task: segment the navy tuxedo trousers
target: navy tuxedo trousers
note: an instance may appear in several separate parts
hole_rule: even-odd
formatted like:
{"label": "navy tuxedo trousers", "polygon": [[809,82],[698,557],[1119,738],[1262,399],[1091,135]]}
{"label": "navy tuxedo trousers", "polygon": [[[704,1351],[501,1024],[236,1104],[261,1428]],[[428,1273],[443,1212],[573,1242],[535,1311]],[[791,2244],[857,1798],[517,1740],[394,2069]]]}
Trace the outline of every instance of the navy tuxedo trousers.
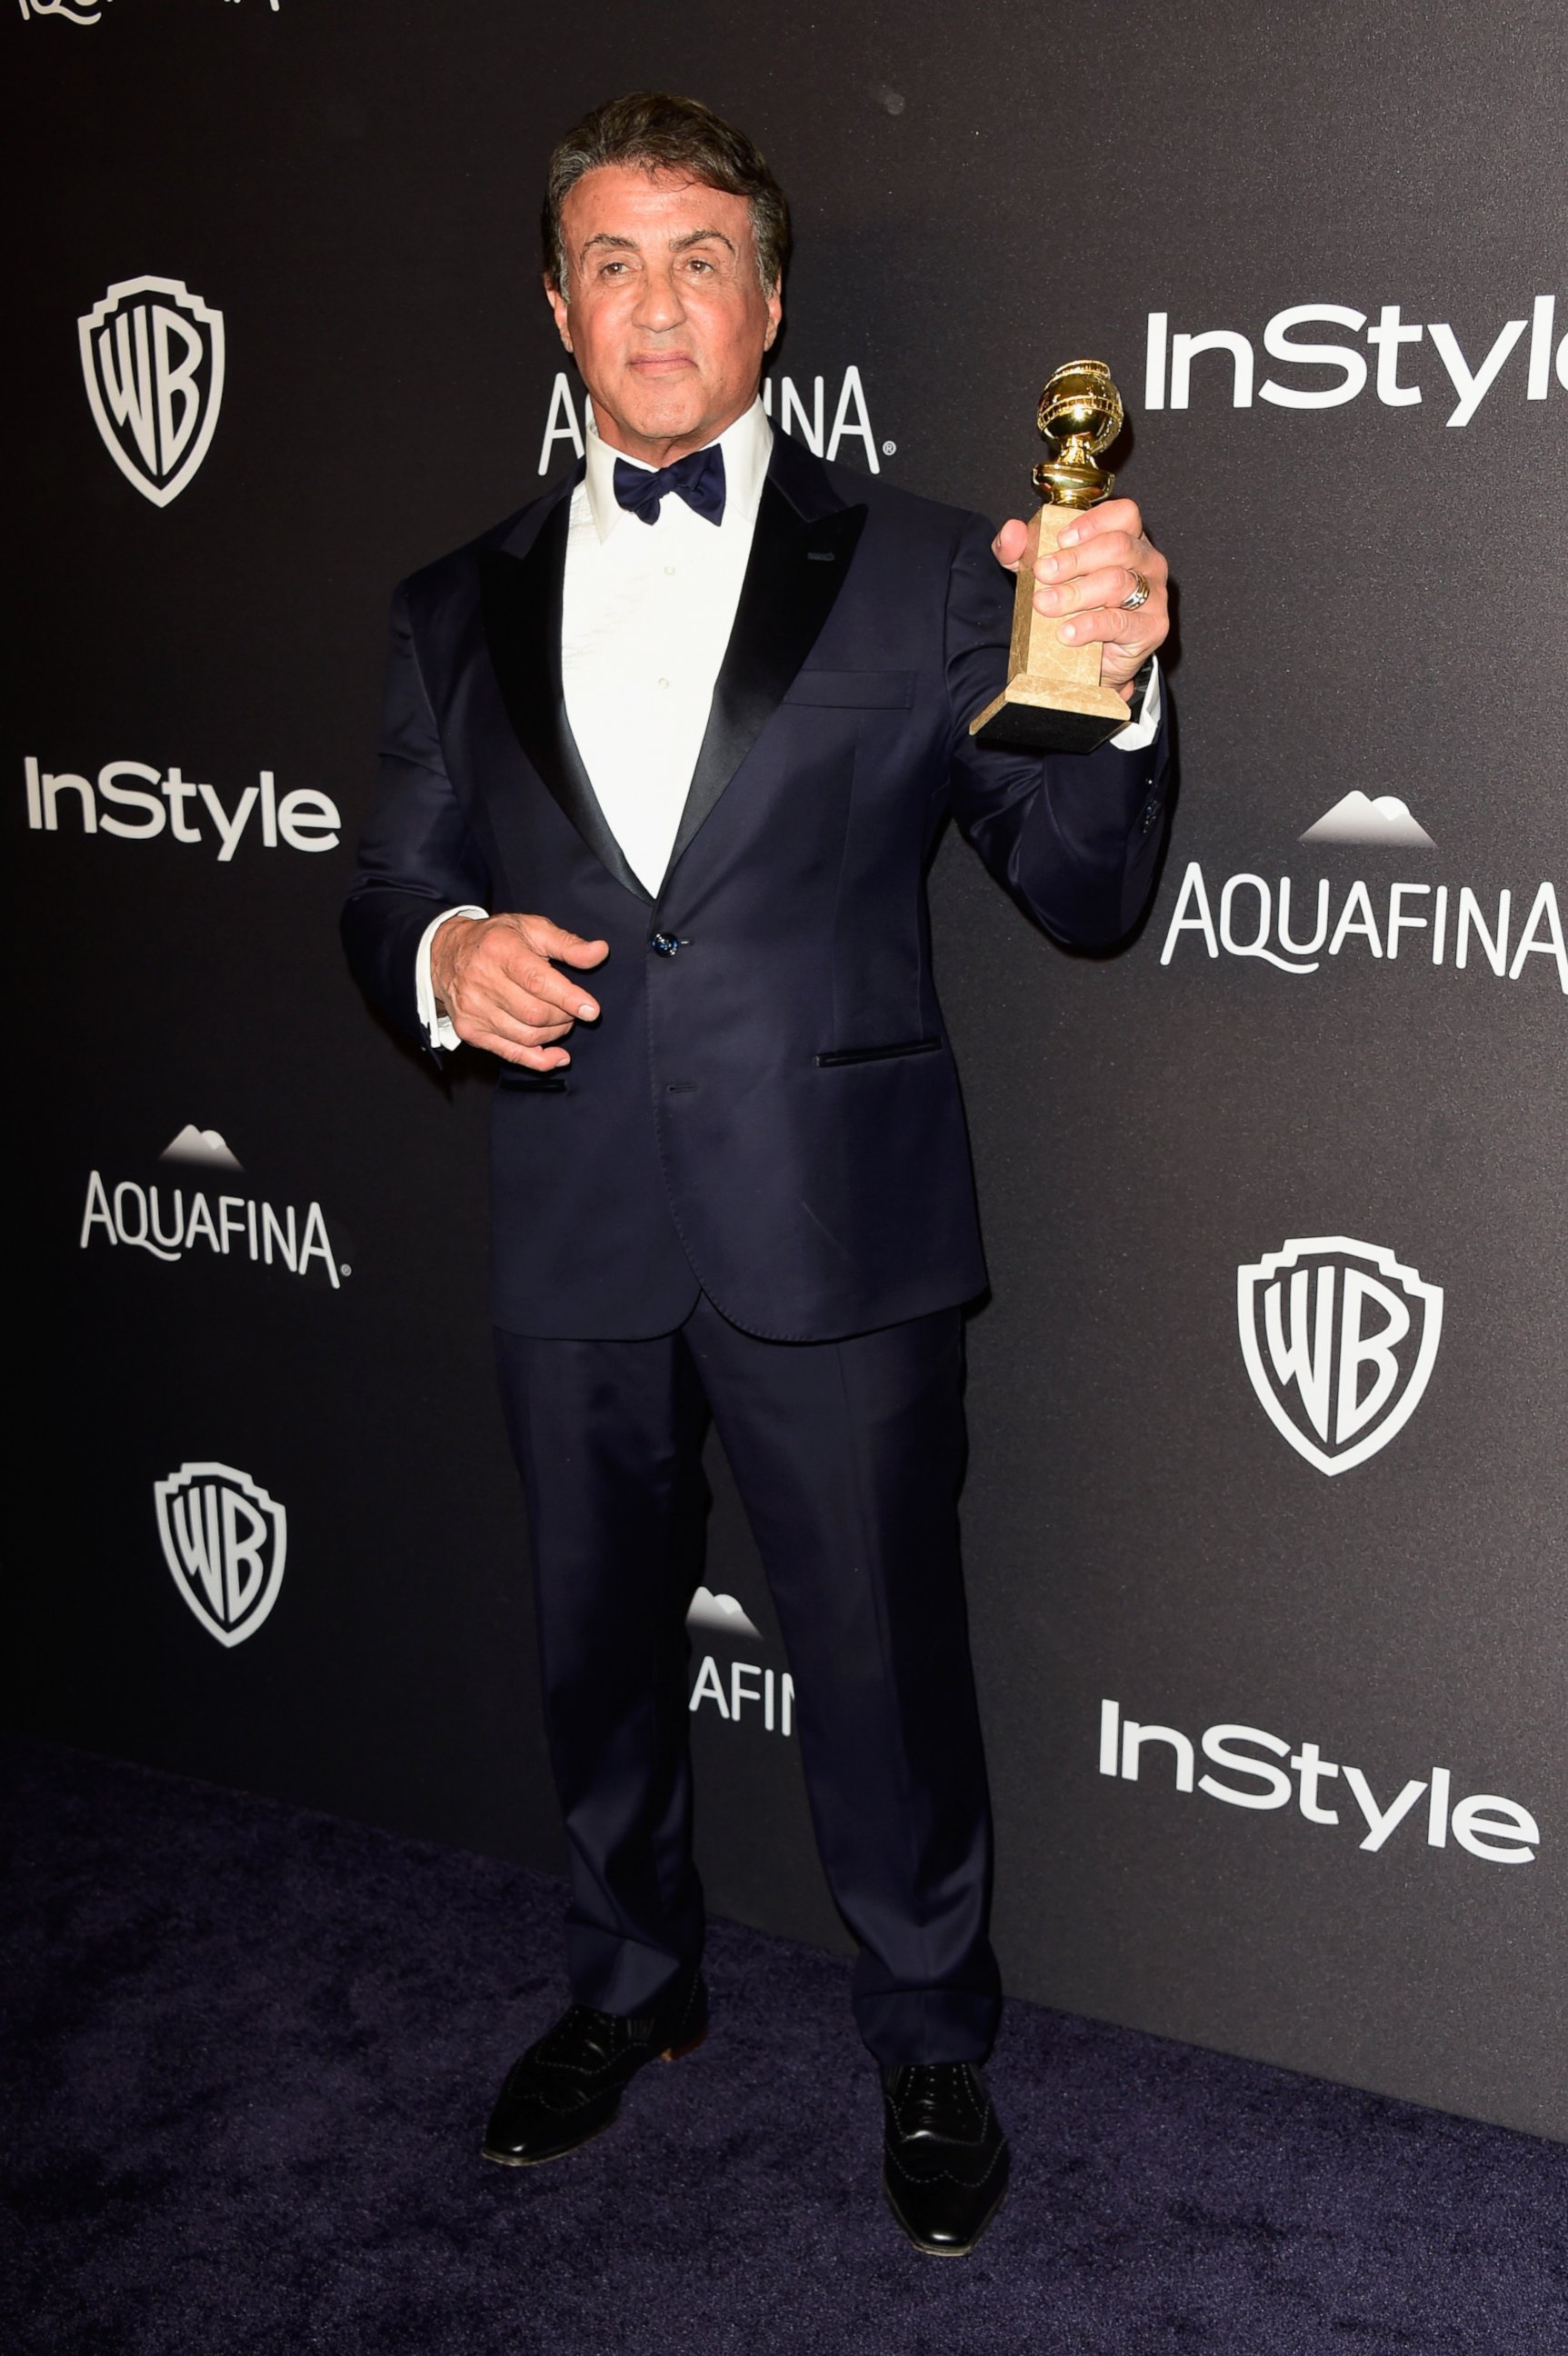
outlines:
{"label": "navy tuxedo trousers", "polygon": [[854,2013],[866,2046],[883,2062],[983,2060],[1000,2010],[999,1978],[986,1933],[992,1860],[989,1806],[960,1567],[957,1506],[963,1452],[961,1314],[948,1309],[845,1340],[780,1344],[743,1333],[703,1296],[679,1329],[657,1338],[614,1342],[496,1334],[503,1400],[528,1498],[550,1751],[572,1856],[567,1960],[575,2000],[620,2014],[639,2014],[703,1947],[703,1898],[692,1855],[686,1611],[700,1577],[707,1492],[700,1458],[710,1419],[718,1430],[762,1556],[796,1682],[796,1721],[820,1853],[833,1896],[861,1949],[854,1974]]}

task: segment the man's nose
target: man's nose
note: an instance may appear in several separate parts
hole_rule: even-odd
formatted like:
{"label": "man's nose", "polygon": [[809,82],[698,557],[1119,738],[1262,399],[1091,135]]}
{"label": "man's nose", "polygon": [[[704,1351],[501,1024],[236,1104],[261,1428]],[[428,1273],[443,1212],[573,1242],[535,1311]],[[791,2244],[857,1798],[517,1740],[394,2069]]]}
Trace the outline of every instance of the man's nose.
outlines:
{"label": "man's nose", "polygon": [[684,317],[683,305],[673,271],[651,269],[644,273],[641,283],[641,294],[634,315],[635,324],[650,331],[662,331],[680,325]]}

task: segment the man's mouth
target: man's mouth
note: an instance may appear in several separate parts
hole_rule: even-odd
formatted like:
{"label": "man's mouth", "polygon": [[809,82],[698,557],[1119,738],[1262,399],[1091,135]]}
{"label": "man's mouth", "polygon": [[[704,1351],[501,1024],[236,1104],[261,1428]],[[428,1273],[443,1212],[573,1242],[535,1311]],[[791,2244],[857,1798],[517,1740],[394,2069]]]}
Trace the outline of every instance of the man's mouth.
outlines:
{"label": "man's mouth", "polygon": [[634,356],[628,365],[639,372],[650,374],[673,373],[694,367],[695,363],[690,356],[683,353],[647,353]]}

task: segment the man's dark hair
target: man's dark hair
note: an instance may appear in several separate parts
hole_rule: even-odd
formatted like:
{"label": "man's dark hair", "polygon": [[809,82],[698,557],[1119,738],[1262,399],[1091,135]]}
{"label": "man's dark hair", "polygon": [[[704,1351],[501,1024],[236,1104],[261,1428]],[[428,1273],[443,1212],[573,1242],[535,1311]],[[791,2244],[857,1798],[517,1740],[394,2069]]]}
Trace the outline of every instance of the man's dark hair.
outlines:
{"label": "man's dark hair", "polygon": [[745,198],[748,203],[759,277],[767,295],[778,290],[789,253],[790,236],[788,202],[759,151],[749,138],[697,101],[667,93],[639,91],[596,107],[557,144],[550,158],[542,225],[546,283],[564,295],[567,286],[567,263],[561,235],[561,209],[570,188],[589,171],[607,166],[628,166],[649,171],[681,171],[695,183]]}

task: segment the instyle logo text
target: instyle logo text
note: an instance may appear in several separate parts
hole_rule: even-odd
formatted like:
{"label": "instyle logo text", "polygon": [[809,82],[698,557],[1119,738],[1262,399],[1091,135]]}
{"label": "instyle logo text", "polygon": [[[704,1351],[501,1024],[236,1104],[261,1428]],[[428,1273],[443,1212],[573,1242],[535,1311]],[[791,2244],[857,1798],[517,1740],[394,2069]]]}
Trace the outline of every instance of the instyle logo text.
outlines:
{"label": "instyle logo text", "polygon": [[[1399,1846],[1445,1849],[1450,1844],[1479,1861],[1500,1865],[1532,1864],[1541,1837],[1535,1816],[1509,1798],[1490,1793],[1455,1796],[1453,1771],[1439,1765],[1380,1795],[1361,1768],[1329,1760],[1316,1741],[1292,1742],[1259,1727],[1225,1721],[1206,1728],[1197,1741],[1172,1725],[1138,1722],[1127,1716],[1117,1700],[1107,1698],[1101,1705],[1098,1766],[1101,1775],[1133,1783],[1144,1781],[1144,1751],[1152,1749],[1149,1775],[1167,1775],[1176,1794],[1202,1795],[1233,1808],[1261,1813],[1294,1808],[1301,1820],[1317,1826],[1348,1826],[1359,1830],[1359,1852],[1375,1856],[1399,1836]],[[1328,1803],[1341,1799],[1350,1804],[1343,1809]],[[1208,1772],[1197,1775],[1200,1754]]]}
{"label": "instyle logo text", "polygon": [[1322,411],[1354,402],[1372,384],[1376,401],[1386,407],[1412,411],[1430,400],[1451,429],[1467,426],[1495,389],[1499,399],[1546,401],[1555,388],[1568,389],[1568,335],[1558,336],[1554,294],[1529,297],[1519,316],[1467,330],[1465,343],[1450,322],[1406,322],[1401,305],[1380,303],[1376,312],[1341,304],[1314,302],[1287,306],[1265,322],[1260,338],[1265,360],[1284,373],[1262,377],[1251,335],[1233,327],[1174,328],[1167,311],[1152,311],[1147,316],[1144,408],[1180,411],[1224,404],[1245,409],[1256,402],[1291,412]]}
{"label": "instyle logo text", "polygon": [[46,771],[35,755],[24,757],[24,785],[28,828],[45,833],[71,832],[144,843],[164,836],[174,844],[204,846],[219,863],[230,863],[241,848],[318,853],[335,849],[341,840],[341,818],[336,802],[317,789],[301,787],[278,794],[274,771],[262,769],[256,783],[220,791],[211,782],[187,778],[177,764],[162,772],[153,765],[131,759],[108,760],[92,775]]}

